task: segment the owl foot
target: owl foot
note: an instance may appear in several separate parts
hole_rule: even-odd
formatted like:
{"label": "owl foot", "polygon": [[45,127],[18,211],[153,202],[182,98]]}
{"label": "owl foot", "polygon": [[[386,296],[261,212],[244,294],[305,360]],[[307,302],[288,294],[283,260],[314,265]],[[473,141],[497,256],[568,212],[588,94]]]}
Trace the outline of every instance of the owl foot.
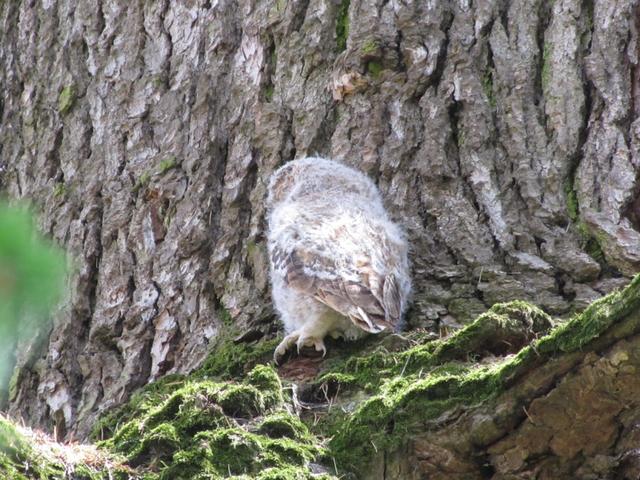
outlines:
{"label": "owl foot", "polygon": [[318,338],[309,336],[309,337],[300,336],[297,341],[297,350],[299,355],[302,347],[308,346],[314,346],[315,350],[322,353],[323,359],[326,355],[327,351],[322,338]]}
{"label": "owl foot", "polygon": [[298,331],[295,331],[286,336],[276,348],[274,352],[274,361],[278,366],[289,349],[295,345],[299,355],[301,349],[306,346],[313,346],[315,350],[322,353],[322,357],[325,357],[327,351],[323,339],[310,336],[304,336],[304,334]]}
{"label": "owl foot", "polygon": [[295,331],[285,337],[276,348],[274,352],[274,361],[276,365],[280,365],[280,362],[290,348],[297,343],[300,337],[300,333],[297,331]]}

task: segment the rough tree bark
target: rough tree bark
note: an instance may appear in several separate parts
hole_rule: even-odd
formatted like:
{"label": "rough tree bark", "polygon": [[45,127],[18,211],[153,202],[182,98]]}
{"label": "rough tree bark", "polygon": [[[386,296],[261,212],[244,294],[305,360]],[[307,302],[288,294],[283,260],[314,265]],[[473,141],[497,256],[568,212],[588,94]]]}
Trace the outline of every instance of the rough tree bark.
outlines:
{"label": "rough tree bark", "polygon": [[84,437],[99,411],[123,401],[133,389],[166,373],[188,371],[200,363],[219,335],[228,314],[239,329],[257,335],[273,332],[263,231],[265,185],[272,170],[292,158],[318,153],[355,165],[376,180],[397,220],[407,228],[413,247],[414,305],[409,316],[409,326],[433,328],[461,325],[497,301],[528,298],[555,316],[568,314],[624,282],[640,265],[640,203],[637,174],[639,164],[637,2],[605,0],[411,2],[355,0],[208,1],[25,0],[0,2],[0,185],[10,198],[32,198],[42,210],[41,226],[77,257],[67,307],[57,314],[49,338],[40,345],[19,344],[8,410],[39,424]]}

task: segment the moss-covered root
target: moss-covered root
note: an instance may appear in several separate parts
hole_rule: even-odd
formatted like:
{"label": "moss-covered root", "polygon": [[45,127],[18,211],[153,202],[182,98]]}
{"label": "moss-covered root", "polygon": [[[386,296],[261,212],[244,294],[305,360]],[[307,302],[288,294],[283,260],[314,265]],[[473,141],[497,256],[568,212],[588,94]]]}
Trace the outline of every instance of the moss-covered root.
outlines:
{"label": "moss-covered root", "polygon": [[[331,454],[347,471],[364,471],[378,451],[393,451],[413,432],[420,431],[423,435],[428,425],[436,425],[438,418],[446,418],[446,413],[483,404],[512,388],[517,388],[521,379],[538,367],[543,368],[549,360],[567,353],[577,353],[571,359],[573,365],[591,351],[601,351],[616,341],[640,333],[640,274],[623,291],[613,293],[595,302],[581,314],[523,348],[515,355],[480,365],[457,363],[456,368],[446,364],[438,367],[438,362],[458,357],[463,350],[460,345],[474,346],[473,332],[483,331],[482,321],[504,328],[503,319],[491,317],[505,310],[504,306],[494,309],[490,316],[483,316],[473,325],[441,343],[435,342],[435,347],[419,346],[401,353],[407,362],[397,371],[400,361],[386,369],[380,369],[381,377],[376,393],[361,403],[351,415],[330,423],[336,426],[329,444]],[[531,318],[524,323],[546,325],[546,319],[537,312],[531,309]]]}
{"label": "moss-covered root", "polygon": [[113,456],[88,445],[62,445],[53,441],[43,434],[32,431],[18,426],[6,418],[0,416],[0,478],[13,480],[48,479],[92,480],[126,480],[140,478],[138,474]]}
{"label": "moss-covered root", "polygon": [[327,368],[317,383],[319,388],[328,383],[339,383],[343,387],[358,387],[374,392],[383,381],[402,375],[409,375],[430,370],[434,373],[439,373],[465,370],[464,362],[476,362],[486,356],[503,356],[511,353],[515,353],[534,339],[542,336],[550,330],[552,323],[550,317],[537,307],[522,301],[514,301],[506,303],[497,304],[470,324],[448,337],[437,341],[433,341],[396,353],[391,353],[384,349],[363,355],[354,355],[342,361],[335,362]]}
{"label": "moss-covered root", "polygon": [[157,405],[153,408],[129,406],[126,423],[113,429],[116,433],[102,445],[124,454],[133,465],[144,465],[159,479],[178,479],[219,478],[248,475],[252,478],[285,479],[311,478],[310,463],[323,453],[323,448],[300,421],[286,410],[282,394],[282,386],[276,373],[270,366],[258,365],[239,383],[205,380],[186,380],[156,396]]}
{"label": "moss-covered root", "polygon": [[507,303],[496,304],[487,312],[479,316],[473,323],[461,330],[439,345],[433,354],[441,362],[456,360],[465,360],[480,357],[487,353],[494,355],[503,356],[510,353],[515,353],[534,339],[542,336],[550,330],[553,324],[550,317],[538,308],[522,301],[515,301]]}

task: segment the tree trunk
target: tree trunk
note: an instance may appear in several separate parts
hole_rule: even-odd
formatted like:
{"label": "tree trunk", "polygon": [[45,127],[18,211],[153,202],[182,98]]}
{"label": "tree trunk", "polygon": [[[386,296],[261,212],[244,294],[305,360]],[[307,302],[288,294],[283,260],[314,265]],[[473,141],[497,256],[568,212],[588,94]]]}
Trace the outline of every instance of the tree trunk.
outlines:
{"label": "tree trunk", "polygon": [[0,185],[10,198],[32,198],[42,211],[41,226],[76,256],[67,305],[56,316],[49,338],[39,347],[28,340],[20,342],[8,411],[62,432],[85,437],[98,412],[126,399],[132,390],[167,373],[189,371],[200,363],[232,318],[234,329],[252,338],[274,332],[275,324],[270,306],[264,233],[264,197],[269,174],[283,162],[317,152],[357,167],[376,180],[394,217],[406,228],[413,247],[414,302],[408,318],[409,327],[446,328],[463,324],[499,300],[529,299],[554,315],[566,315],[625,282],[640,265],[639,127],[638,14],[635,1],[369,2],[364,0],[180,1],[53,0],[0,2]]}

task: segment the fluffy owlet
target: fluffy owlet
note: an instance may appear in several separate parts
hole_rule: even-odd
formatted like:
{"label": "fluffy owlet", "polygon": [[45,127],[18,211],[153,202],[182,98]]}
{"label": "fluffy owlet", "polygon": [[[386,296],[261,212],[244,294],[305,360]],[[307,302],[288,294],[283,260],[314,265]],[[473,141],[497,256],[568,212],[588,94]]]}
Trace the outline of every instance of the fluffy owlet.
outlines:
{"label": "fluffy owlet", "polygon": [[273,353],[277,364],[290,347],[311,346],[326,354],[324,339],[326,335],[352,340],[363,336],[365,332],[376,333],[397,327],[407,306],[411,288],[407,242],[401,229],[390,220],[383,206],[381,195],[373,182],[362,173],[331,160],[313,157],[289,162],[274,173],[269,184],[268,207],[268,247],[270,259],[273,300],[284,324],[286,336]]}

